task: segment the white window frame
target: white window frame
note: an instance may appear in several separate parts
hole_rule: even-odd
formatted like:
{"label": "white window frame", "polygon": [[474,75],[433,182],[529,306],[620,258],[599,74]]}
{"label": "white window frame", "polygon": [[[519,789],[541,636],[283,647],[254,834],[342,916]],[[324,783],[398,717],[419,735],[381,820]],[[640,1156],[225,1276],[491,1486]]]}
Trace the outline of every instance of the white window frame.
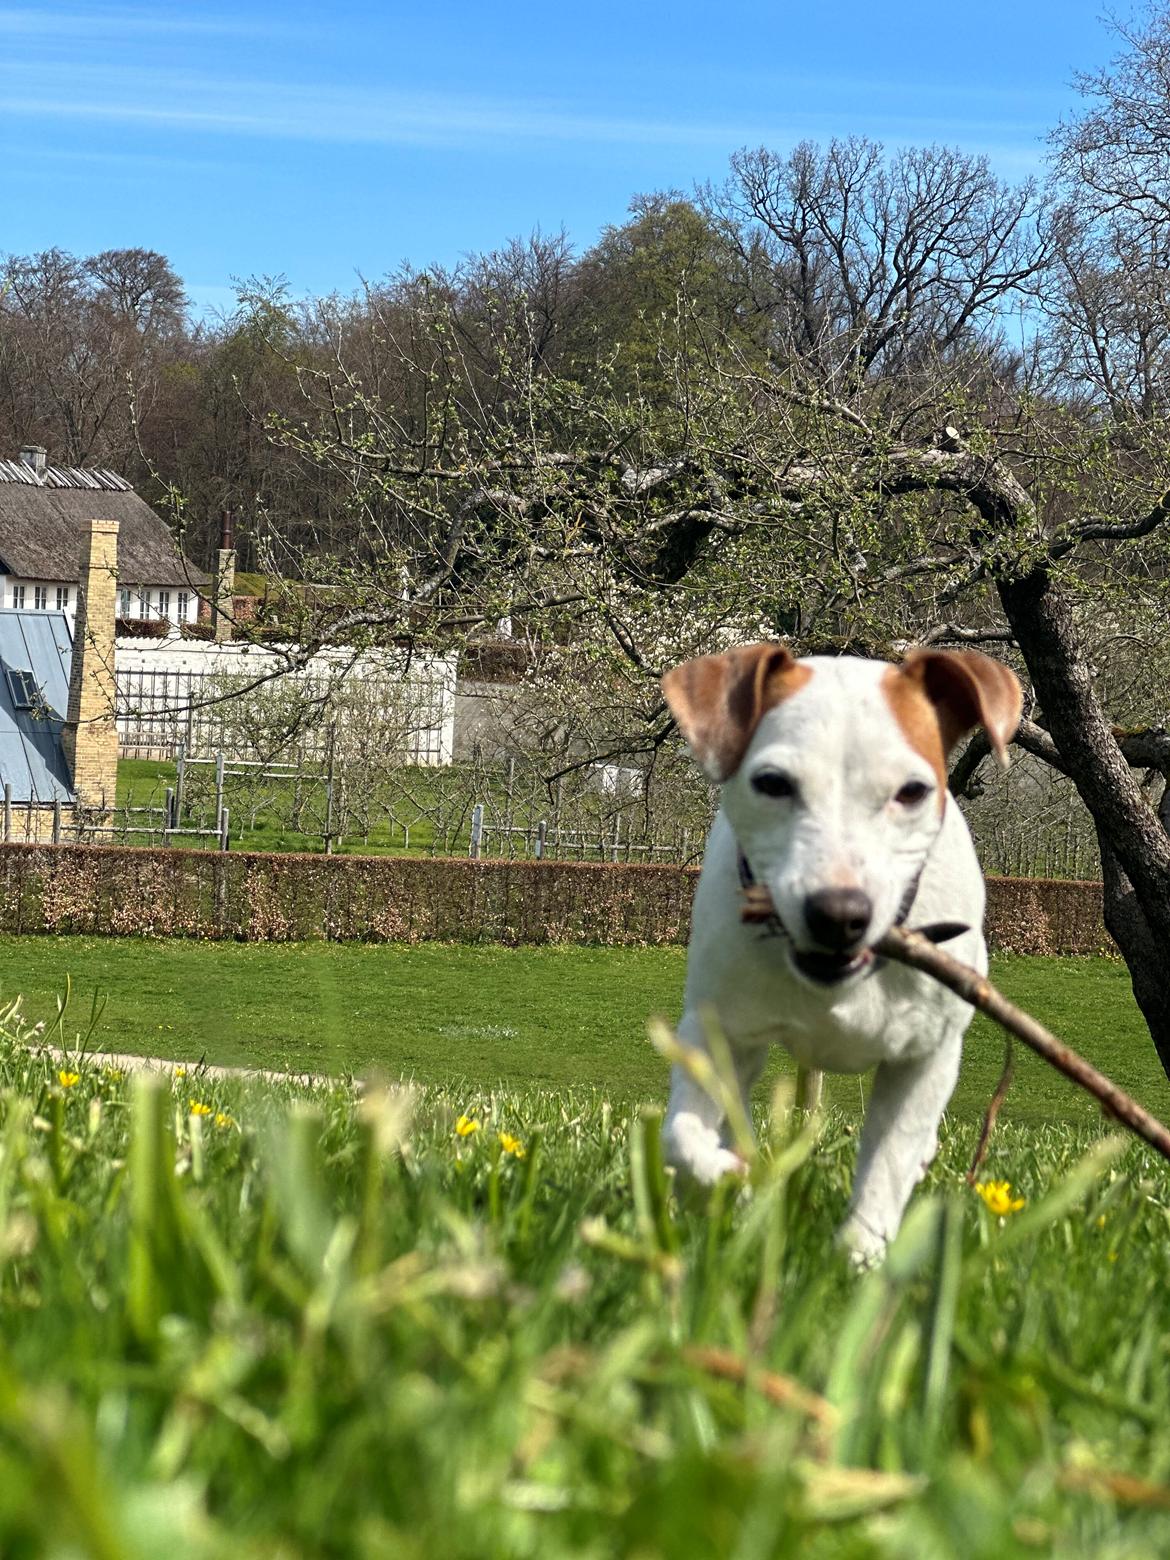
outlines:
{"label": "white window frame", "polygon": [[169,589],[160,589],[157,594],[157,615],[160,620],[164,619],[170,620],[171,594]]}
{"label": "white window frame", "polygon": [[33,589],[34,591],[34,610],[39,611],[47,611],[48,589],[47,585],[36,584]]}
{"label": "white window frame", "polygon": [[131,593],[129,588],[123,587],[119,593],[119,616],[126,620],[130,619],[131,599]]}
{"label": "white window frame", "polygon": [[70,606],[70,587],[67,585],[58,585],[56,588],[56,610],[60,612],[68,611]]}
{"label": "white window frame", "polygon": [[189,620],[189,592],[181,590],[177,593],[176,616],[178,623],[183,624]]}
{"label": "white window frame", "polygon": [[12,607],[16,610],[24,610],[25,604],[25,586],[22,584],[12,585]]}

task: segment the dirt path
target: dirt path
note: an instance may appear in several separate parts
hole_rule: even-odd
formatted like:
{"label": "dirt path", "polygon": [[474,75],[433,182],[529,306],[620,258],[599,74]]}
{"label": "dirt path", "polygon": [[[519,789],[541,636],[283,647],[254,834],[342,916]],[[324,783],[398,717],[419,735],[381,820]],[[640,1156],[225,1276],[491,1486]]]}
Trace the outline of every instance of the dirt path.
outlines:
{"label": "dirt path", "polygon": [[169,1073],[172,1077],[181,1068],[183,1076],[192,1081],[202,1078],[223,1079],[257,1079],[276,1082],[292,1082],[305,1087],[315,1087],[337,1082],[335,1077],[307,1072],[291,1072],[260,1068],[191,1063],[178,1060],[124,1053],[86,1052],[82,1057],[58,1047],[44,1047],[46,1053],[62,1064],[76,1064],[81,1060],[87,1065],[131,1071],[137,1070]]}

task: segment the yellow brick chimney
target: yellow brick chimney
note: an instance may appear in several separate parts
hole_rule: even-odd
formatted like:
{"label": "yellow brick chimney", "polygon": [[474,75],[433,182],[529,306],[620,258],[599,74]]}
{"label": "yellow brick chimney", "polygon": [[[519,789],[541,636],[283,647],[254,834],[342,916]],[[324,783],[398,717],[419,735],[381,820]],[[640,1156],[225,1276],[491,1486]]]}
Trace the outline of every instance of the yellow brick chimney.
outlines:
{"label": "yellow brick chimney", "polygon": [[221,543],[217,555],[215,571],[213,612],[214,622],[214,637],[217,642],[228,642],[233,639],[234,621],[234,594],[237,557],[234,541],[234,515],[232,509],[225,509],[221,519]]}
{"label": "yellow brick chimney", "polygon": [[80,575],[74,631],[68,710],[61,738],[79,807],[100,812],[113,810],[116,796],[118,742],[115,715],[115,611],[117,584],[118,521],[97,519],[85,523],[80,560]]}

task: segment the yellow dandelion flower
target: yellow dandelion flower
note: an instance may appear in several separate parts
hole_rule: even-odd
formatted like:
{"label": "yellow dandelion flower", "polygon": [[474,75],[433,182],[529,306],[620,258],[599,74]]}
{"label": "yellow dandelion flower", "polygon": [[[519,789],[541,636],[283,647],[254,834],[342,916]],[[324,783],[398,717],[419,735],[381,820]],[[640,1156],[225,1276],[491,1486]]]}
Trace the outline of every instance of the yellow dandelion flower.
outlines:
{"label": "yellow dandelion flower", "polygon": [[216,1114],[215,1119],[215,1124],[217,1128],[229,1128],[235,1125],[234,1120],[229,1114],[221,1112]]}
{"label": "yellow dandelion flower", "polygon": [[461,1137],[468,1137],[481,1129],[479,1121],[462,1113],[457,1119],[455,1125],[455,1132]]}
{"label": "yellow dandelion flower", "polygon": [[975,1190],[992,1214],[1002,1217],[1017,1211],[1025,1206],[1026,1199],[1019,1197],[1012,1198],[1011,1186],[1008,1181],[977,1182]]}
{"label": "yellow dandelion flower", "polygon": [[173,1076],[177,1079],[181,1079],[187,1077],[187,1069],[183,1066],[179,1066],[174,1069]]}
{"label": "yellow dandelion flower", "polygon": [[59,1070],[57,1076],[59,1085],[63,1088],[70,1088],[76,1085],[80,1079],[79,1073],[71,1071]]}
{"label": "yellow dandelion flower", "polygon": [[125,1076],[124,1069],[117,1067],[108,1067],[103,1070],[103,1077],[110,1082],[119,1082],[123,1080]]}
{"label": "yellow dandelion flower", "polygon": [[213,1115],[212,1107],[192,1098],[189,1102],[189,1108],[190,1114],[202,1117]]}
{"label": "yellow dandelion flower", "polygon": [[522,1142],[517,1138],[505,1132],[498,1133],[498,1140],[504,1152],[522,1160],[527,1152]]}

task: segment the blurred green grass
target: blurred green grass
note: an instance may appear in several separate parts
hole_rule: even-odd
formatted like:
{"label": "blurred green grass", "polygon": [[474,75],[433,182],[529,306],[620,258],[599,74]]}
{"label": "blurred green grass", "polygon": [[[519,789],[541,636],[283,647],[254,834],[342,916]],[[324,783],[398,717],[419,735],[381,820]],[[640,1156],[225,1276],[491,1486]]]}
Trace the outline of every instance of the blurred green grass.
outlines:
{"label": "blurred green grass", "polygon": [[344,1081],[309,1089],[187,1075],[137,1081],[37,1053],[10,1017],[0,1029],[0,1554],[135,1560],[282,1560],[319,1555],[464,1560],[629,1556],[685,1560],[846,1557],[1158,1556],[1170,1550],[1170,1257],[1167,1168],[1139,1147],[1091,1151],[1093,1131],[1065,1124],[1004,1126],[996,1134],[988,1173],[1011,1180],[1027,1206],[1001,1223],[964,1184],[965,1135],[949,1132],[885,1268],[857,1275],[832,1244],[847,1198],[856,1134],[840,1113],[809,1132],[779,1110],[767,1121],[750,1197],[727,1185],[697,1208],[676,1202],[656,1156],[658,1121],[595,1089],[469,1086],[357,1098]]}

